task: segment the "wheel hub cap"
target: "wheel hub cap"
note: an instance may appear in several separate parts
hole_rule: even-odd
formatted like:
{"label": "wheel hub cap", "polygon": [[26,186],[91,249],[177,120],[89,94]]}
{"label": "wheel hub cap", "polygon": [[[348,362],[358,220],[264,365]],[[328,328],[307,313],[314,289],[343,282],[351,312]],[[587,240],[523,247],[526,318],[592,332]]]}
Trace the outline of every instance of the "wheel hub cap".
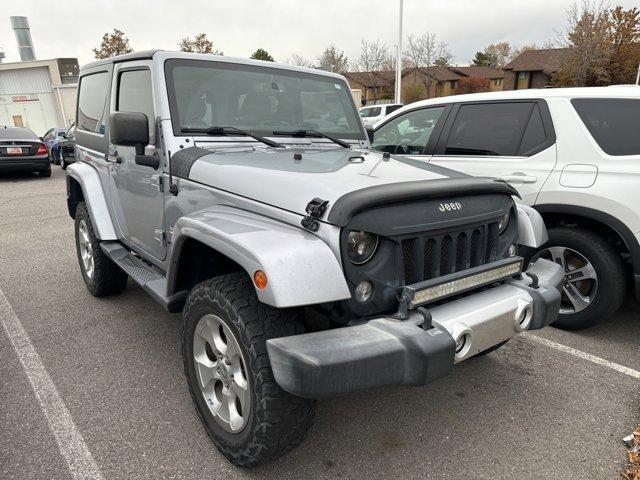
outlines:
{"label": "wheel hub cap", "polygon": [[237,433],[247,424],[250,408],[250,388],[246,372],[246,363],[238,342],[226,323],[219,316],[208,314],[199,320],[194,333],[193,351],[194,363],[201,395],[217,423],[227,431]]}
{"label": "wheel hub cap", "polygon": [[555,247],[549,247],[538,252],[532,259],[533,262],[540,258],[551,260],[563,267],[565,274],[562,290],[562,301],[560,310],[560,314],[571,314],[580,312],[591,305],[595,298],[598,287],[598,278],[595,269],[591,263],[584,255],[573,249],[566,247],[557,246]]}

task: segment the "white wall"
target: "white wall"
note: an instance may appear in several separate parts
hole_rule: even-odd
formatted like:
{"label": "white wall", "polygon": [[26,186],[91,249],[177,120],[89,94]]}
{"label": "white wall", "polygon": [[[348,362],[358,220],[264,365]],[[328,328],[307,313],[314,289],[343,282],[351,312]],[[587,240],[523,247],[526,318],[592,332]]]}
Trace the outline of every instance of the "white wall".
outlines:
{"label": "white wall", "polygon": [[24,126],[34,131],[37,135],[42,136],[50,127],[61,126],[60,122],[55,98],[53,93],[40,94],[4,95],[0,95],[0,125],[4,125],[15,126],[18,122],[17,120],[21,119]]}

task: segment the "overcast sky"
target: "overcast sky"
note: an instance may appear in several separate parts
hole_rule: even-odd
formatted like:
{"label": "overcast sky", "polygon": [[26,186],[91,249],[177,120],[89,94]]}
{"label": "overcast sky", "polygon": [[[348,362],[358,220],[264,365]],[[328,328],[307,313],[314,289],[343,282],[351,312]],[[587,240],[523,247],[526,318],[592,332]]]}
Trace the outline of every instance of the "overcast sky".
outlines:
{"label": "overcast sky", "polygon": [[[258,48],[266,48],[277,61],[284,61],[294,52],[314,60],[327,45],[333,43],[343,50],[351,61],[358,56],[361,37],[370,40],[379,39],[391,46],[397,44],[398,0],[156,0],[152,1],[118,0],[64,0],[56,2],[29,0],[1,0],[0,19],[0,48],[4,49],[8,61],[20,61],[15,39],[8,16],[28,15],[37,58],[77,57],[82,65],[93,59],[92,48],[97,46],[103,33],[118,27],[126,33],[135,51],[156,48],[175,50],[181,38],[205,32],[216,48],[228,55],[247,57]],[[566,23],[566,12],[572,0],[405,0],[404,29],[406,34],[420,34],[430,31],[448,43],[458,65],[468,64],[476,52],[491,42],[508,41],[514,45],[537,43],[555,39]],[[611,1],[627,8],[638,5],[638,0]]]}

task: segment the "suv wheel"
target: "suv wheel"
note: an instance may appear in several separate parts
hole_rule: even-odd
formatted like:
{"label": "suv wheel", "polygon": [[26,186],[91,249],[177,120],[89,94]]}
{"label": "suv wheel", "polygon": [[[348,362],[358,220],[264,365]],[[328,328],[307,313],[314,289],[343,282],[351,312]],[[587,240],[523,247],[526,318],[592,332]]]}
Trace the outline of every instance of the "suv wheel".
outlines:
{"label": "suv wheel", "polygon": [[75,219],[75,233],[77,254],[83,278],[86,285],[91,294],[95,296],[102,296],[122,291],[126,286],[128,275],[109,259],[100,248],[100,240],[96,238],[85,202],[80,202],[77,207]]}
{"label": "suv wheel", "polygon": [[67,164],[65,161],[65,157],[61,150],[60,155],[60,159],[59,163],[62,169],[62,170],[66,170],[67,166]]}
{"label": "suv wheel", "polygon": [[625,291],[625,272],[621,257],[609,242],[593,232],[576,228],[549,228],[549,240],[545,247],[532,256],[532,262],[540,258],[551,260],[562,266],[566,272],[562,292],[562,302],[558,319],[553,325],[570,331],[590,327],[612,315],[623,303]]}
{"label": "suv wheel", "polygon": [[211,439],[227,459],[239,466],[251,467],[279,457],[297,445],[302,441],[311,425],[314,413],[314,401],[296,397],[282,390],[274,380],[266,347],[266,339],[303,333],[305,329],[297,311],[292,309],[279,310],[260,303],[246,274],[242,272],[214,278],[194,287],[186,301],[183,317],[182,348],[184,367],[190,392],[201,421]]}

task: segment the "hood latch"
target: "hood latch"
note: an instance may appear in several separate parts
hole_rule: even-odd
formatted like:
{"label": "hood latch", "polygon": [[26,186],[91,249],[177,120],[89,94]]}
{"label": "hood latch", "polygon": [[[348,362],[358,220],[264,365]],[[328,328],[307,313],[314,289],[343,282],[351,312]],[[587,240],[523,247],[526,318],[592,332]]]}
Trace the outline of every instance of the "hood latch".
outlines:
{"label": "hood latch", "polygon": [[319,222],[316,220],[319,219],[323,216],[325,212],[329,202],[325,200],[319,198],[315,198],[307,204],[306,209],[307,216],[301,220],[301,225],[306,229],[315,232],[319,229]]}

